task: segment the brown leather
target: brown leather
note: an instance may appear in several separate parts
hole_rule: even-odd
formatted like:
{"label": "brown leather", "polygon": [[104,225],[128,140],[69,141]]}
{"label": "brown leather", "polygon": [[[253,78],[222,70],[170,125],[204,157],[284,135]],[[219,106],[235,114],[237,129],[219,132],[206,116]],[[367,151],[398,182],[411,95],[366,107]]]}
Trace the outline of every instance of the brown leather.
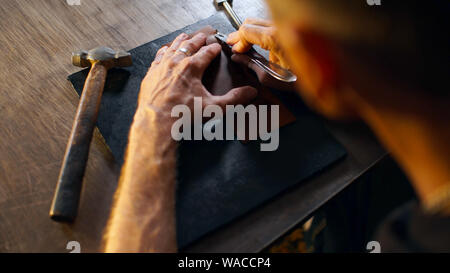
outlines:
{"label": "brown leather", "polygon": [[[214,60],[205,72],[202,81],[206,88],[208,90],[214,95],[222,95],[234,88],[244,86],[252,86],[258,90],[258,95],[251,104],[257,105],[279,105],[280,115],[279,126],[282,127],[295,121],[295,117],[270,90],[270,89],[260,84],[254,72],[241,64],[232,61],[231,58],[232,54],[231,49],[227,46],[222,46],[222,50],[221,55]],[[192,37],[198,33],[202,32],[208,35],[207,44],[218,43],[218,41],[214,36],[217,30],[209,26],[207,26],[189,35]],[[268,119],[270,122],[270,115]]]}

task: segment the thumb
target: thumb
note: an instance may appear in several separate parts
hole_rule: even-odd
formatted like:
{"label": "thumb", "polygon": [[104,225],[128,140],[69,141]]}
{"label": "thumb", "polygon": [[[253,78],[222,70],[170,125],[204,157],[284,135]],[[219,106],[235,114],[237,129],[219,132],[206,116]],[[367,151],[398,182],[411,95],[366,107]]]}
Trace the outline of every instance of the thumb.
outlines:
{"label": "thumb", "polygon": [[220,96],[215,96],[214,99],[215,104],[219,105],[222,109],[226,109],[226,105],[235,105],[242,104],[244,105],[249,103],[257,96],[258,92],[255,88],[248,86],[244,86],[242,87],[234,88],[224,95]]}

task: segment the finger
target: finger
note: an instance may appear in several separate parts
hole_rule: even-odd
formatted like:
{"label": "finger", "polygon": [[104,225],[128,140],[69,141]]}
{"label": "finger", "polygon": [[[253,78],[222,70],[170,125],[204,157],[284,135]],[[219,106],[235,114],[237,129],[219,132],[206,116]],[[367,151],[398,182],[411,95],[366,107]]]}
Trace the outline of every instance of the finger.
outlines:
{"label": "finger", "polygon": [[240,41],[240,36],[239,31],[235,31],[235,32],[229,34],[227,38],[227,42],[229,45],[233,45]]}
{"label": "finger", "polygon": [[258,18],[247,18],[244,22],[244,24],[251,24],[261,26],[269,27],[273,26],[273,22],[269,20]]}
{"label": "finger", "polygon": [[199,49],[206,44],[206,40],[207,38],[205,34],[203,33],[197,33],[192,39],[186,40],[182,42],[179,48],[183,48],[187,50],[188,53],[183,53],[185,52],[178,51],[174,54],[174,58],[185,59],[183,58],[191,56],[198,52]]}
{"label": "finger", "polygon": [[235,53],[243,53],[247,52],[251,49],[252,45],[252,44],[242,40],[239,41],[239,42],[235,44],[232,48],[232,52]]}
{"label": "finger", "polygon": [[242,53],[248,51],[251,47],[252,44],[260,45],[259,46],[264,49],[269,50],[273,47],[273,42],[274,28],[270,27],[265,27],[249,24],[240,26],[242,27],[239,30],[239,35],[240,41],[233,46],[233,52],[238,53]]}
{"label": "finger", "polygon": [[[271,21],[263,19],[257,18],[248,18],[244,21],[243,25],[247,24],[252,25],[267,27],[272,27],[273,25],[273,23]],[[230,33],[228,36],[227,43],[231,45],[233,45],[240,41],[240,38],[239,31],[235,31],[237,32]]]}
{"label": "finger", "polygon": [[167,51],[166,52],[165,56],[168,57],[172,56],[176,51],[178,49],[182,42],[190,38],[189,37],[187,34],[183,33],[179,35],[178,35],[169,47]]}
{"label": "finger", "polygon": [[160,48],[157,53],[153,62],[153,64],[159,64],[161,61],[164,55],[168,48],[168,46],[163,46],[165,47]]}
{"label": "finger", "polygon": [[173,50],[177,50],[183,41],[184,41],[190,38],[189,37],[187,34],[183,33],[181,33],[181,34],[177,36],[170,46],[170,49]]}
{"label": "finger", "polygon": [[192,56],[190,61],[191,61],[193,72],[196,76],[201,77],[206,69],[211,63],[220,53],[222,48],[221,47],[218,43],[215,43],[210,45],[202,47],[196,54]]}
{"label": "finger", "polygon": [[245,105],[249,103],[256,97],[258,92],[255,88],[248,86],[243,86],[245,87],[241,87],[235,88],[229,91],[229,92],[222,96],[213,96],[213,103],[219,105],[222,109],[226,109],[227,104],[228,105],[236,105],[240,104]]}

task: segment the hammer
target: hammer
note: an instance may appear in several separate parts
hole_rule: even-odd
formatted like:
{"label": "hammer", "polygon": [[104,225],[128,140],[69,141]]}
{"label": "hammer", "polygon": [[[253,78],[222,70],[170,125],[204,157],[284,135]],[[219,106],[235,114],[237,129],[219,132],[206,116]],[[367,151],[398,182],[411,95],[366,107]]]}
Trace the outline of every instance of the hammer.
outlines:
{"label": "hammer", "polygon": [[224,8],[233,21],[235,25],[235,26],[238,30],[242,24],[242,20],[239,17],[235,12],[231,5],[233,1],[231,0],[214,0],[215,5],[219,8],[222,7]]}
{"label": "hammer", "polygon": [[56,189],[50,211],[50,219],[61,222],[73,222],[76,216],[82,187],[82,183],[89,152],[90,145],[98,114],[102,95],[108,70],[114,67],[126,67],[132,65],[132,59],[130,54],[124,51],[114,51],[113,49],[105,47],[100,47],[87,51],[80,51],[72,53],[72,61],[73,65],[81,67],[91,67],[90,71],[86,80],[80,100],[59,176]]}

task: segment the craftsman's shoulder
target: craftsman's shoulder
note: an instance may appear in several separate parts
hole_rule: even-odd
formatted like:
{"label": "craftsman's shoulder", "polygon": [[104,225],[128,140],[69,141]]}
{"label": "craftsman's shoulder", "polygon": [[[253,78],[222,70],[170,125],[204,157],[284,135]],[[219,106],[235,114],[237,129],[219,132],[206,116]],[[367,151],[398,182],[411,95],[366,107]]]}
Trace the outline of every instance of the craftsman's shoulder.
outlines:
{"label": "craftsman's shoulder", "polygon": [[382,224],[378,230],[376,238],[380,242],[382,252],[450,252],[450,216],[431,215],[424,213],[416,201],[412,201],[395,210]]}

